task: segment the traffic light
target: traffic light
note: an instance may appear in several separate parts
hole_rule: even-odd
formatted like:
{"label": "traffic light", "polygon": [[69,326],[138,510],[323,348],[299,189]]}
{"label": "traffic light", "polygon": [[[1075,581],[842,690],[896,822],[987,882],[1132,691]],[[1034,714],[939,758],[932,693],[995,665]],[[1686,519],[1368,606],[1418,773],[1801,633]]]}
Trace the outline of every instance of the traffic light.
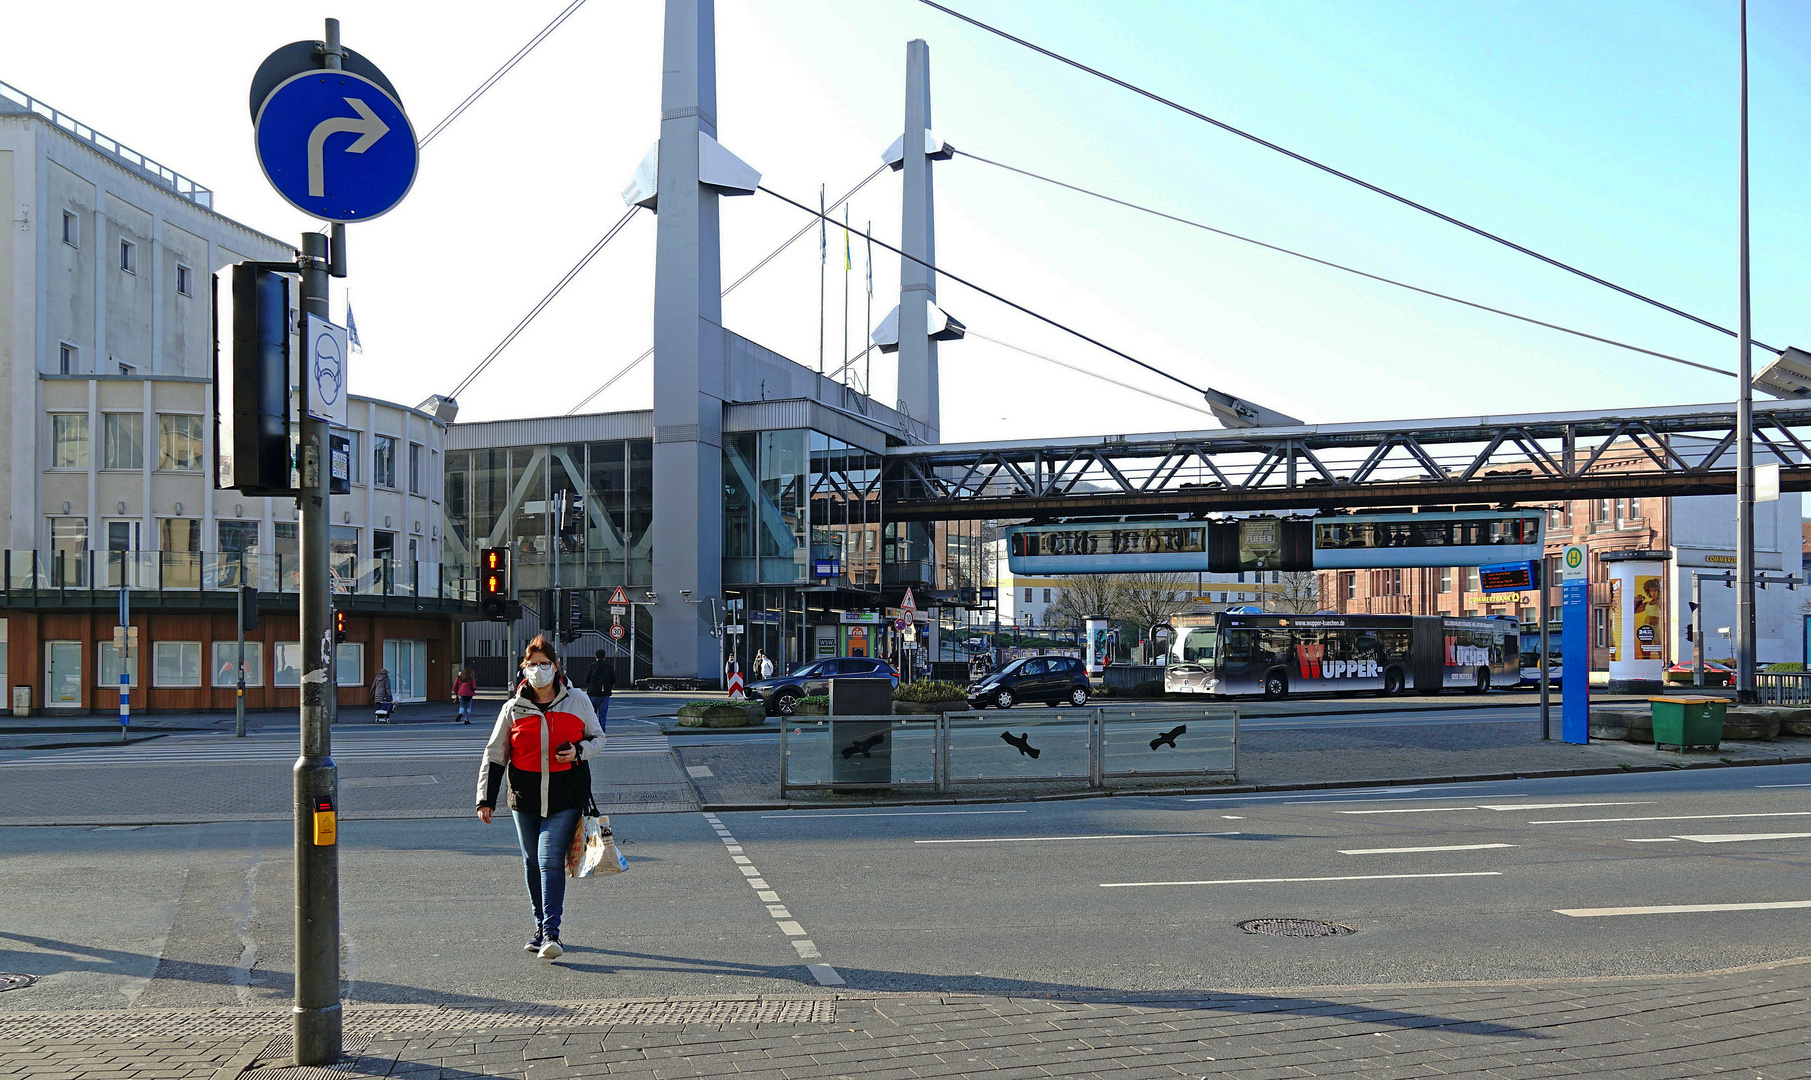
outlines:
{"label": "traffic light", "polygon": [[244,631],[251,631],[257,629],[258,623],[257,605],[258,601],[258,589],[253,586],[241,586],[240,591],[241,595],[240,618],[241,624],[240,629]]}
{"label": "traffic light", "polygon": [[222,416],[218,486],[256,495],[293,495],[290,404],[290,278],[256,266],[237,264],[232,269],[230,358],[226,371],[215,370]]}
{"label": "traffic light", "polygon": [[333,615],[333,631],[335,644],[343,643],[346,639],[347,623],[347,616],[344,611],[334,610]]}
{"label": "traffic light", "polygon": [[480,603],[481,614],[487,619],[501,621],[507,617],[510,594],[510,553],[506,547],[483,548],[481,554]]}

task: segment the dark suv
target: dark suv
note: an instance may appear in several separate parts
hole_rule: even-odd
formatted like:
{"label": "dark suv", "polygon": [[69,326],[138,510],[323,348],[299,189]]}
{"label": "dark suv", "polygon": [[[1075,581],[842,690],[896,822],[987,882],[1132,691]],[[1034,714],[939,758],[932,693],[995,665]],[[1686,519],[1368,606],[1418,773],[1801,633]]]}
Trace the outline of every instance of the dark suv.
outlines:
{"label": "dark suv", "polygon": [[1053,707],[1064,703],[1080,707],[1088,702],[1091,685],[1081,660],[1072,657],[1048,656],[1021,659],[971,684],[965,693],[969,704],[976,708],[994,707],[1008,708],[1019,702],[1042,702]]}
{"label": "dark suv", "polygon": [[895,687],[899,684],[897,674],[888,662],[864,657],[834,657],[815,661],[802,665],[786,675],[748,684],[745,689],[751,698],[762,703],[769,716],[790,716],[801,697],[828,695],[830,678],[887,678]]}

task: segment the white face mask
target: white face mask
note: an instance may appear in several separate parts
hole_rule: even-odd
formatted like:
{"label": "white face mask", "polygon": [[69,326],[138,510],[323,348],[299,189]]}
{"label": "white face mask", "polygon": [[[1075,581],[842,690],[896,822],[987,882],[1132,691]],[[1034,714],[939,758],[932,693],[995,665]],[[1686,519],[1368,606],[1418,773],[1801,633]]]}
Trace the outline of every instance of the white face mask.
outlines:
{"label": "white face mask", "polygon": [[550,663],[533,663],[525,666],[524,673],[530,685],[536,689],[546,688],[553,680],[554,674],[554,666]]}

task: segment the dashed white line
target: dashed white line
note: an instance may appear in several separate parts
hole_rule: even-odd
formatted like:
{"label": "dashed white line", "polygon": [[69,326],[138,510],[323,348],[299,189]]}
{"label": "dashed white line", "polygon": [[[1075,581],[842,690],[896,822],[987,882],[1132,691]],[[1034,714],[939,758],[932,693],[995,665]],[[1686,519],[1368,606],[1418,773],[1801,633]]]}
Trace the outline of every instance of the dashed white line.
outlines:
{"label": "dashed white line", "polygon": [[1637,805],[1650,805],[1652,801],[1618,802],[1587,802],[1532,804],[1506,804],[1502,805],[1482,804],[1433,808],[1343,810],[1336,812],[1349,815],[1439,812],[1474,810],[1509,811],[1544,809],[1601,807]]}
{"label": "dashed white line", "polygon": [[1780,784],[1756,785],[1756,789],[1800,788],[1811,787],[1811,783],[1792,783],[1790,784]]}
{"label": "dashed white line", "polygon": [[1805,832],[1790,833],[1709,834],[1691,835],[1679,835],[1675,839],[1707,844],[1713,844],[1768,840],[1798,839],[1811,837],[1811,833]]}
{"label": "dashed white line", "polygon": [[[778,892],[771,889],[731,833],[713,813],[703,813],[704,817],[724,844],[733,861],[775,922],[776,928],[787,937],[801,960],[821,959],[821,952],[781,901]],[[805,965],[818,984],[826,986],[842,986],[846,983],[831,965],[819,963]]]}
{"label": "dashed white line", "polygon": [[1164,886],[1189,886],[1235,884],[1254,884],[1351,881],[1474,877],[1487,876],[1502,876],[1501,872],[1486,871],[1482,872],[1463,872],[1313,877],[1247,879],[1232,879],[1114,883],[1101,883],[1100,888],[1122,888]]}
{"label": "dashed white line", "polygon": [[1113,834],[1031,837],[977,838],[913,840],[914,844],[972,844],[995,843],[1127,839],[1177,838],[1182,837],[1218,837],[1243,835],[1238,832],[1187,832],[1181,833],[1138,834]]}
{"label": "dashed white line", "polygon": [[985,811],[939,811],[917,812],[835,813],[792,813],[768,815],[762,815],[763,819],[776,820],[784,820],[818,818],[862,818],[908,816],[971,816],[1027,813],[1027,810],[989,810]]}
{"label": "dashed white line", "polygon": [[1791,812],[1738,813],[1663,816],[1629,817],[1589,819],[1559,819],[1530,821],[1529,824],[1586,823],[1614,823],[1644,821],[1699,820],[1716,819],[1757,818],[1795,816],[1811,816],[1811,810]]}
{"label": "dashed white line", "polygon": [[1649,906],[1575,909],[1554,909],[1556,913],[1576,918],[1630,915],[1769,910],[1811,908],[1811,900],[1749,903]]}
{"label": "dashed white line", "polygon": [[1341,849],[1339,853],[1348,855],[1429,852],[1469,851],[1518,847],[1518,845],[1503,843],[1485,843],[1486,844],[1380,848],[1368,849]]}
{"label": "dashed white line", "polygon": [[821,985],[832,986],[839,986],[846,985],[844,981],[832,966],[824,964],[810,964],[806,967]]}

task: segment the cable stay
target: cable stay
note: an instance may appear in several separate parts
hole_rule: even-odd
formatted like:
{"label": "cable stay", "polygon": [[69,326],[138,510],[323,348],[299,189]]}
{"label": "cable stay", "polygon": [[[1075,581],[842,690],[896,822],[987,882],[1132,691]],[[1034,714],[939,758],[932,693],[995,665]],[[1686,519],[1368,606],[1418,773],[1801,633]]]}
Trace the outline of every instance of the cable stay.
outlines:
{"label": "cable stay", "polygon": [[1218,416],[1212,409],[1166,396],[1128,382],[1113,378],[1090,368],[1039,352],[981,333],[970,326],[965,329],[965,337],[977,338],[1025,355],[1042,360],[1157,400],[1161,402],[1212,416]]}
{"label": "cable stay", "polygon": [[972,152],[951,147],[951,154],[968,158],[1017,174],[1160,218],[1354,275],[1414,292],[1637,353],[1718,374],[1737,377],[1735,372],[1462,298],[1353,267],[1233,232],[978,155]]}
{"label": "cable stay", "polygon": [[447,128],[572,15],[587,0],[574,0],[568,6],[437,124],[418,140],[418,148],[423,148]]}
{"label": "cable stay", "polygon": [[[1253,143],[1501,245],[1589,281],[1731,337],[1738,337],[1737,331],[1591,273],[1431,207],[1186,106],[1174,100],[1039,45],[932,0],[918,0],[922,4],[1051,59],[1091,75]],[[1751,338],[1751,343],[1773,353],[1782,351]]]}

